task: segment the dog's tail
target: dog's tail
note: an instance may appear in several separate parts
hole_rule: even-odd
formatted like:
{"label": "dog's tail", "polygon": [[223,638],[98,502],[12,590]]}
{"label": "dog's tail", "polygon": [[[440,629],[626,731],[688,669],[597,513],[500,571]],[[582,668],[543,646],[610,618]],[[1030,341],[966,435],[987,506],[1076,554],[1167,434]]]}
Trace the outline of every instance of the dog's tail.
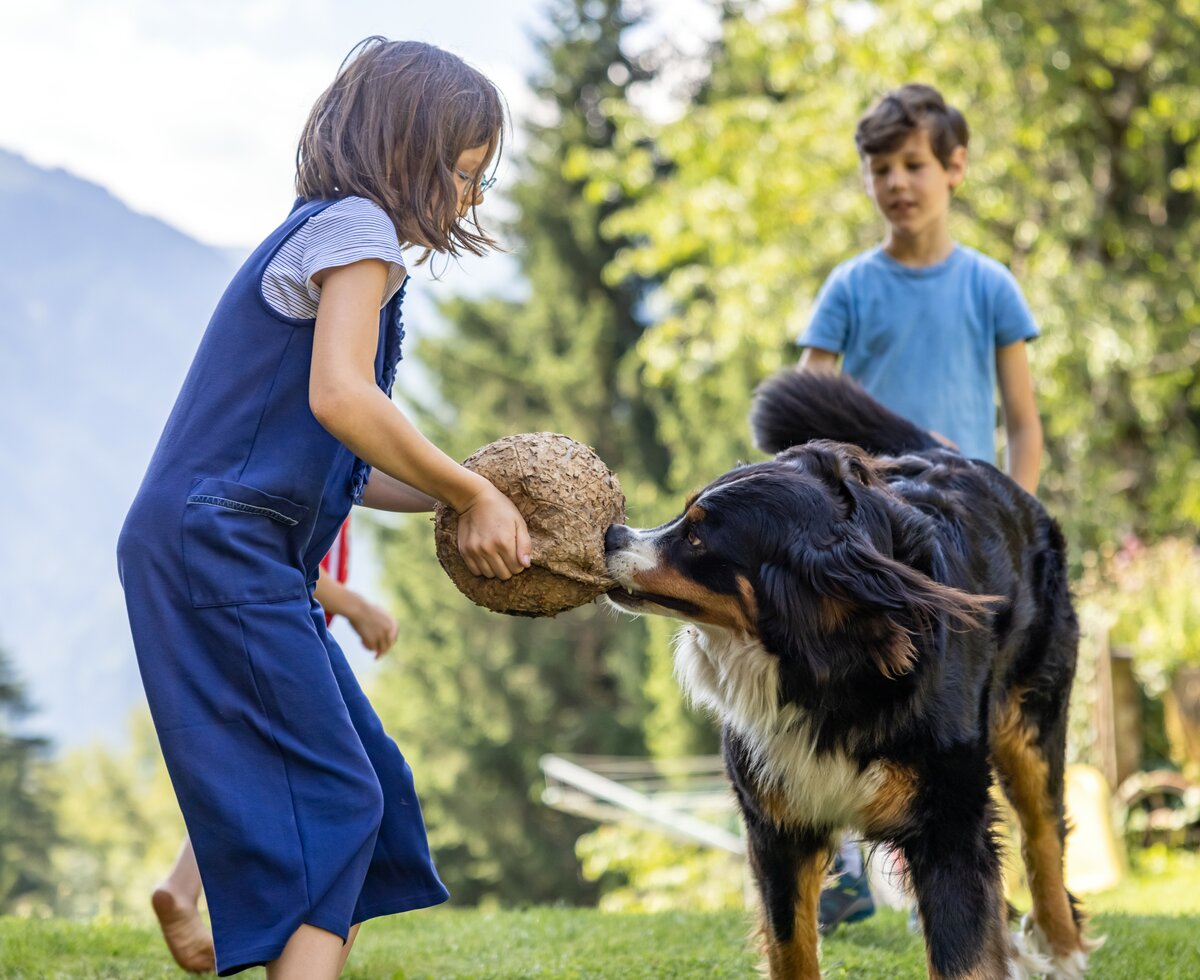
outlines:
{"label": "dog's tail", "polygon": [[836,373],[787,369],[764,381],[756,391],[751,411],[750,422],[755,443],[763,452],[776,453],[815,439],[825,439],[858,445],[872,455],[900,455],[907,452],[942,447],[931,434],[881,405],[850,378]]}

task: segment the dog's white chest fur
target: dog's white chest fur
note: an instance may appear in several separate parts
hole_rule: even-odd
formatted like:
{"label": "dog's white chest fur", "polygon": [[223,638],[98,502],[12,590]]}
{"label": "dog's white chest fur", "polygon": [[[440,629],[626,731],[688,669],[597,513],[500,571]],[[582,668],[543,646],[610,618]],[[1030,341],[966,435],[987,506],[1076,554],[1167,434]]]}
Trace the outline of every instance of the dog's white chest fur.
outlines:
{"label": "dog's white chest fur", "polygon": [[711,710],[744,738],[762,788],[776,791],[785,803],[789,822],[819,827],[838,828],[859,823],[863,806],[873,797],[885,778],[883,770],[875,765],[862,770],[842,751],[817,752],[809,723],[794,706],[779,706],[778,661],[754,637],[694,625],[685,627],[676,635],[675,666],[681,685],[694,702]]}

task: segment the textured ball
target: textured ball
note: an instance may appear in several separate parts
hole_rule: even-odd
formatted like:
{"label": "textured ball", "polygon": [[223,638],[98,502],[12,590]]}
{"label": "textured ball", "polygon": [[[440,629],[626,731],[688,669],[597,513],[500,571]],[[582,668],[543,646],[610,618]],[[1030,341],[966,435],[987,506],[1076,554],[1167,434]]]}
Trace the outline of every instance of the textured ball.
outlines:
{"label": "textured ball", "polygon": [[441,504],[435,511],[435,538],[438,560],[458,589],[475,603],[501,613],[526,616],[550,616],[589,602],[617,585],[606,573],[603,538],[608,526],[625,521],[625,501],[618,480],[591,448],[562,434],[541,432],[511,435],[479,449],[462,464],[487,478],[511,499],[525,519],[532,540],[531,566],[507,581],[471,575],[457,547],[458,514]]}

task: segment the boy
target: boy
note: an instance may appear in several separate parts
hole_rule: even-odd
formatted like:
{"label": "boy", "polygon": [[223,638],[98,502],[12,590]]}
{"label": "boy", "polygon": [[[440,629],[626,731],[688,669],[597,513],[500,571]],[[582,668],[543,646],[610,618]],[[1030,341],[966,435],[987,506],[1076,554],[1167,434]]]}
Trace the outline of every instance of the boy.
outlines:
{"label": "boy", "polygon": [[888,94],[859,121],[855,137],[863,165],[867,192],[889,225],[882,244],[838,266],[821,288],[810,324],[800,343],[805,347],[800,368],[834,370],[840,354],[843,369],[890,409],[930,429],[969,457],[995,461],[995,392],[998,385],[1004,418],[1009,474],[1030,493],[1036,492],[1043,438],[1024,345],[1039,332],[1015,279],[1003,265],[951,239],[948,226],[950,197],[965,176],[968,132],[965,120],[930,86],[910,84]]}
{"label": "boy", "polygon": [[[910,83],[886,95],[859,120],[855,135],[868,193],[888,225],[882,244],[837,266],[821,288],[802,344],[801,370],[836,370],[840,355],[843,369],[886,406],[923,426],[967,456],[995,463],[995,395],[998,387],[1006,435],[1007,473],[1030,494],[1036,492],[1043,441],[1024,344],[1039,332],[1015,279],[1002,264],[952,240],[948,226],[950,198],[965,177],[968,135],[966,120],[932,87]],[[870,915],[875,910],[856,843],[846,839],[834,865],[839,880],[821,895],[820,919],[823,930]]]}

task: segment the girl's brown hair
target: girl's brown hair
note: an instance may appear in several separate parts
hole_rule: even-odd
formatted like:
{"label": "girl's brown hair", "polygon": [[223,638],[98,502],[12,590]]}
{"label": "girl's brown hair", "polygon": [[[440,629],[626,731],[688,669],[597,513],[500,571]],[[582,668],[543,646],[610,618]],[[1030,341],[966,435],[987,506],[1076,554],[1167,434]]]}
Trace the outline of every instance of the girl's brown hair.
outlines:
{"label": "girl's brown hair", "polygon": [[501,94],[485,76],[454,55],[429,44],[372,36],[358,43],[344,61],[335,79],[312,108],[297,149],[296,191],[302,198],[337,198],[357,195],[374,201],[391,216],[401,242],[425,246],[422,262],[433,252],[482,254],[497,243],[479,226],[473,204],[468,218],[460,214],[461,197],[454,179],[455,164],[462,151],[486,144],[488,150],[479,171],[469,176],[477,183],[488,163],[501,149],[505,117]]}

